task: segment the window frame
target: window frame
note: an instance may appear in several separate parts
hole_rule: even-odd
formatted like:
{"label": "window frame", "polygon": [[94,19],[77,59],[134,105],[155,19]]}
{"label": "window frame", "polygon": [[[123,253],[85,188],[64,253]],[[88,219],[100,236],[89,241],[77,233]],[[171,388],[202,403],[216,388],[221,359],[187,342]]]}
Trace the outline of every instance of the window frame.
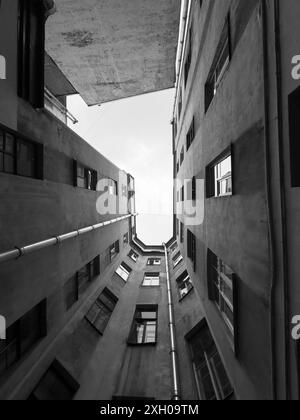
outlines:
{"label": "window frame", "polygon": [[[235,353],[237,354],[238,350],[238,344],[237,339],[238,335],[237,312],[237,275],[223,260],[216,255],[208,248],[207,255],[207,264],[208,296],[209,300],[214,303],[224,323],[229,334],[229,339]],[[224,282],[226,287],[228,287],[232,294],[232,303],[223,291],[221,286]],[[226,304],[232,315],[233,322],[229,319],[224,310]],[[220,268],[223,267],[230,270],[232,278],[230,279]],[[217,267],[215,267],[214,261],[217,262]],[[217,277],[217,283],[216,280],[216,275]]]}
{"label": "window frame", "polygon": [[[40,341],[44,339],[47,335],[47,300],[44,299],[28,311],[22,316],[7,328],[6,338],[0,347],[0,357],[3,356],[3,366],[6,365],[0,372],[0,378],[4,375],[19,362],[38,345]],[[31,342],[29,347],[24,349],[23,346],[28,343],[24,342],[22,327],[24,323],[26,329],[26,321],[29,322],[31,316],[37,318],[37,327],[35,340]],[[8,360],[12,347],[14,347],[13,354],[13,361],[8,362]]]}
{"label": "window frame", "polygon": [[[207,80],[205,84],[205,92],[204,96],[205,100],[205,114],[208,112],[221,84],[221,83],[224,78],[226,73],[229,69],[232,57],[231,44],[231,28],[230,13],[227,16],[226,22],[221,34],[220,39]],[[219,69],[219,65],[222,60],[224,52],[228,49],[228,54],[219,73],[217,70]]]}
{"label": "window frame", "polygon": [[[44,145],[35,141],[31,140],[20,134],[0,124],[0,136],[3,140],[3,148],[0,149],[0,159],[2,159],[2,164],[3,170],[0,170],[0,174],[3,174],[13,176],[18,176],[24,178],[40,180],[44,180]],[[20,168],[19,157],[19,148],[22,143],[29,146],[33,149],[33,155],[34,165],[33,169],[34,175],[28,175],[24,174]],[[5,156],[11,156],[13,169],[12,171],[5,171]],[[6,140],[8,136],[12,141],[12,149],[9,153],[5,151]]]}
{"label": "window frame", "polygon": [[[91,306],[85,316],[86,321],[102,336],[103,336],[106,329],[108,325],[112,315],[117,305],[119,300],[108,288],[104,288],[100,294]],[[96,324],[96,321],[98,321],[99,316],[102,312],[109,316],[105,320],[105,324],[102,331]],[[98,312],[96,318],[92,322],[90,314],[94,311],[96,306],[98,308]],[[107,305],[107,300],[109,300],[113,307],[113,309]]]}
{"label": "window frame", "polygon": [[[145,272],[144,275],[142,285],[142,287],[160,287],[161,273],[159,272]],[[150,280],[150,284],[146,284],[148,280],[149,282]],[[156,281],[156,285],[155,283]]]}
{"label": "window frame", "polygon": [[[228,148],[209,164],[206,168],[206,199],[213,198],[217,199],[222,198],[231,197],[235,195],[234,184],[234,154],[233,145],[230,145]],[[230,176],[218,178],[216,175],[216,168],[221,164],[229,158],[231,158],[231,171]],[[225,180],[231,179],[231,192],[223,194],[218,194],[218,185],[220,185],[220,181]]]}
{"label": "window frame", "polygon": [[[120,278],[126,283],[127,283],[130,277],[132,271],[131,267],[130,267],[124,262],[122,262],[119,266],[115,272],[116,276],[117,274],[119,278]],[[121,271],[121,269],[123,274],[124,272],[127,276],[126,280],[118,271],[118,270]]]}
{"label": "window frame", "polygon": [[[176,283],[180,302],[186,298],[192,291],[194,288],[193,282],[192,282],[191,278],[188,273],[186,269],[176,280]],[[186,287],[187,292],[184,295],[182,292],[183,289],[179,286],[184,283],[185,285],[186,283],[191,286],[190,287]]]}
{"label": "window frame", "polygon": [[[198,371],[206,365],[211,384],[211,388],[214,392],[215,400],[230,400],[234,398],[235,392],[220,353],[206,320],[203,320],[191,331],[185,337],[187,341],[194,375],[194,379],[196,386],[199,400],[203,401],[208,400],[206,395],[204,395],[205,391],[205,383],[200,384],[201,379],[200,379]],[[199,349],[204,353],[203,363],[197,367],[194,352],[194,348],[192,344],[193,340],[197,337],[197,341],[201,343],[201,339],[198,338],[202,334],[208,336],[211,342],[212,347],[210,348],[211,354],[208,356],[208,348],[205,352],[203,343],[206,337],[202,338],[202,348]],[[231,391],[226,394],[224,389],[220,389],[222,388],[220,379],[216,377],[219,373],[210,362],[216,355],[223,370],[223,374],[225,373],[227,381],[227,386],[231,386]]]}
{"label": "window frame", "polygon": [[[140,347],[147,346],[156,346],[158,341],[158,325],[159,327],[158,318],[158,305],[137,305],[134,315],[127,343],[130,346]],[[147,332],[147,328],[144,329],[143,334],[143,341],[139,343],[136,339],[132,339],[136,337],[136,327],[139,325],[143,325],[143,323],[155,324],[155,342],[146,342],[144,341],[146,337]],[[137,317],[138,312],[152,313],[156,313],[156,318],[148,317],[150,318],[143,318]]]}

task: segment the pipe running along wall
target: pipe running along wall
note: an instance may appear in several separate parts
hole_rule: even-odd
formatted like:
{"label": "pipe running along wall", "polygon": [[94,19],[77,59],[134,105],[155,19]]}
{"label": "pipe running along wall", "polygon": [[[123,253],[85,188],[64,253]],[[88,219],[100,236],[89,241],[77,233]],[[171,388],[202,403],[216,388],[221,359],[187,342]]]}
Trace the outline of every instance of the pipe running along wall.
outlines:
{"label": "pipe running along wall", "polygon": [[133,216],[138,216],[135,214],[129,214],[124,216],[104,222],[86,227],[69,233],[58,236],[36,243],[23,247],[17,247],[17,246],[13,249],[3,253],[0,253],[0,263],[20,258],[24,256],[48,247],[58,245],[66,241],[99,229],[112,224],[131,218]]}
{"label": "pipe running along wall", "polygon": [[175,321],[173,307],[173,302],[169,272],[168,254],[165,242],[163,245],[165,254],[165,258],[167,281],[168,308],[169,320],[170,336],[170,340],[171,350],[170,350],[172,366],[173,391],[172,400],[177,401],[181,399],[180,394],[180,388],[179,371],[178,367],[176,337]]}

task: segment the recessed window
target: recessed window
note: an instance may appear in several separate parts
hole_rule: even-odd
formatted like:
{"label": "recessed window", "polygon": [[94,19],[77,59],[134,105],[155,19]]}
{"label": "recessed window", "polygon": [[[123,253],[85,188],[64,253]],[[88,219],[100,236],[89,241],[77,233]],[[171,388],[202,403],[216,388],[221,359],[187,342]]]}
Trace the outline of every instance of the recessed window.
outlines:
{"label": "recessed window", "polygon": [[300,188],[300,164],[299,166],[300,158],[300,145],[299,141],[300,137],[300,88],[299,88],[289,95],[289,123],[290,145],[291,179],[291,184],[292,188]]}
{"label": "recessed window", "polygon": [[230,196],[233,194],[232,171],[232,158],[231,151],[215,161],[207,167],[206,180],[206,186],[207,198],[214,197],[219,197]]}
{"label": "recessed window", "polygon": [[147,266],[160,266],[161,264],[161,259],[155,258],[149,258],[147,262]]}
{"label": "recessed window", "polygon": [[188,295],[193,288],[193,284],[187,271],[184,271],[180,277],[176,280],[179,294],[180,299],[182,299],[187,295]]}
{"label": "recessed window", "polygon": [[132,261],[137,262],[137,261],[139,257],[138,253],[134,252],[136,251],[131,250],[128,256],[129,256],[129,257]]}
{"label": "recessed window", "polygon": [[182,88],[180,88],[179,91],[178,107],[178,119],[180,119],[182,110]]}
{"label": "recessed window", "polygon": [[38,144],[24,139],[19,138],[15,135],[5,130],[0,130],[0,171],[9,174],[32,178],[43,179],[43,145],[38,145]]}
{"label": "recessed window", "polygon": [[136,310],[133,323],[128,341],[128,344],[135,345],[147,345],[155,344],[157,340],[157,306],[138,306]]}
{"label": "recessed window", "polygon": [[235,279],[235,275],[232,269],[213,253],[209,249],[208,254],[208,273],[209,299],[215,302],[223,318],[233,337],[235,336],[235,320],[234,299]]}
{"label": "recessed window", "polygon": [[186,137],[186,150],[188,151],[190,148],[194,140],[195,136],[195,119],[194,116],[190,127]]}
{"label": "recessed window", "polygon": [[160,273],[145,273],[143,282],[143,286],[148,287],[153,287],[160,286]]}
{"label": "recessed window", "polygon": [[180,158],[180,164],[181,166],[184,160],[184,148],[183,146],[181,151]]}
{"label": "recessed window", "polygon": [[66,369],[56,360],[55,360],[45,374],[33,392],[27,400],[44,401],[65,401],[72,400],[80,387],[79,385]]}
{"label": "recessed window", "polygon": [[184,243],[184,224],[182,223],[180,223],[180,242],[183,243]]}
{"label": "recessed window", "polygon": [[189,30],[188,39],[188,44],[187,53],[184,70],[185,86],[187,85],[188,78],[191,65],[192,57],[192,38],[193,30],[192,25]]}
{"label": "recessed window", "polygon": [[43,7],[36,7],[35,2],[26,0],[19,0],[18,33],[18,93],[20,97],[29,102],[36,108],[43,108],[44,104],[44,60],[45,44],[44,40],[45,26],[45,19]]}
{"label": "recessed window", "polygon": [[98,178],[97,171],[90,169],[86,167],[74,160],[74,186],[80,188],[89,190],[96,191],[97,187],[97,182]]}
{"label": "recessed window", "polygon": [[119,253],[120,251],[119,240],[117,241],[113,244],[111,245],[110,249],[109,253],[110,251],[110,261],[113,261]]}
{"label": "recessed window", "polygon": [[196,201],[197,197],[196,185],[197,185],[196,177],[193,177],[192,179],[187,182],[187,200]]}
{"label": "recessed window", "polygon": [[230,62],[230,22],[229,18],[228,18],[224,29],[222,33],[220,42],[218,46],[217,50],[205,87],[205,108],[206,113],[213,99],[216,94],[221,82],[228,67]]}
{"label": "recessed window", "polygon": [[118,182],[114,180],[110,179],[108,179],[108,191],[109,195],[118,196]]}
{"label": "recessed window", "polygon": [[46,299],[27,313],[7,329],[6,334],[6,340],[0,340],[0,376],[12,366],[24,357],[23,356],[37,344],[40,339],[46,336],[47,331],[46,308]]}
{"label": "recessed window", "polygon": [[196,238],[194,234],[189,230],[187,232],[187,255],[193,264],[194,270],[195,272],[196,266]]}
{"label": "recessed window", "polygon": [[127,234],[124,234],[123,240],[123,244],[126,245],[129,243],[129,233],[125,233]]}
{"label": "recessed window", "polygon": [[[170,251],[173,252],[174,252],[178,246],[177,242],[176,242],[171,246]],[[178,218],[177,221],[178,223]]]}
{"label": "recessed window", "polygon": [[118,298],[112,293],[108,289],[104,289],[103,291],[92,306],[86,316],[86,318],[91,325],[101,334],[103,334],[108,324],[112,314],[117,304]]}
{"label": "recessed window", "polygon": [[67,310],[68,310],[77,302],[87,289],[91,283],[100,273],[100,256],[97,256],[94,260],[85,266],[72,276],[65,284],[64,289],[65,302]]}
{"label": "recessed window", "polygon": [[180,252],[178,252],[173,258],[173,268],[176,268],[183,260],[183,258]]}
{"label": "recessed window", "polygon": [[79,297],[86,291],[90,284],[95,278],[97,276],[100,274],[100,258],[98,255],[96,258],[81,269],[78,271],[77,276],[78,293]]}
{"label": "recessed window", "polygon": [[116,275],[117,274],[126,282],[128,281],[130,274],[132,271],[132,270],[128,265],[123,262],[118,268],[116,271]]}
{"label": "recessed window", "polygon": [[221,400],[225,400],[233,396],[233,389],[230,382],[216,346],[207,324],[206,324],[190,337],[189,340],[195,377],[200,400],[208,400],[212,401]]}

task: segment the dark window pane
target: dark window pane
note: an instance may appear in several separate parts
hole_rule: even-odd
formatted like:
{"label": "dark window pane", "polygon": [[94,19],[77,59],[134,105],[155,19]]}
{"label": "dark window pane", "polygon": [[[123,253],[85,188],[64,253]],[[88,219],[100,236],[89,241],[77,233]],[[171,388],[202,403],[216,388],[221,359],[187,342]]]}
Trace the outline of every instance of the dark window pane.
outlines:
{"label": "dark window pane", "polygon": [[31,177],[35,177],[36,171],[36,148],[34,144],[19,139],[17,145],[17,174],[22,176]]}
{"label": "dark window pane", "polygon": [[41,380],[39,384],[29,399],[33,400],[48,401],[63,401],[72,400],[79,387],[74,380],[62,366],[60,366],[58,362],[54,362],[45,375]]}

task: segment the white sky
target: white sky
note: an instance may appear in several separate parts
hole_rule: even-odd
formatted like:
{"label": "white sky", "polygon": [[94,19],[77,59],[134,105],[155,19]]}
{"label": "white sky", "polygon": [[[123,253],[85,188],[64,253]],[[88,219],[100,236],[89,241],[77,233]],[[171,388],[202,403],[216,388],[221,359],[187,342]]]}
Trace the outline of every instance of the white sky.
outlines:
{"label": "white sky", "polygon": [[174,96],[174,89],[165,91],[149,94],[110,103],[101,106],[87,107],[79,95],[68,97],[68,108],[80,122],[70,127],[75,131],[96,149],[120,168],[129,173],[135,178],[136,186],[136,204],[139,215],[137,219],[137,234],[142,241],[150,245],[159,244],[170,239],[173,233],[173,205],[172,192],[173,188],[172,135],[171,121]]}

